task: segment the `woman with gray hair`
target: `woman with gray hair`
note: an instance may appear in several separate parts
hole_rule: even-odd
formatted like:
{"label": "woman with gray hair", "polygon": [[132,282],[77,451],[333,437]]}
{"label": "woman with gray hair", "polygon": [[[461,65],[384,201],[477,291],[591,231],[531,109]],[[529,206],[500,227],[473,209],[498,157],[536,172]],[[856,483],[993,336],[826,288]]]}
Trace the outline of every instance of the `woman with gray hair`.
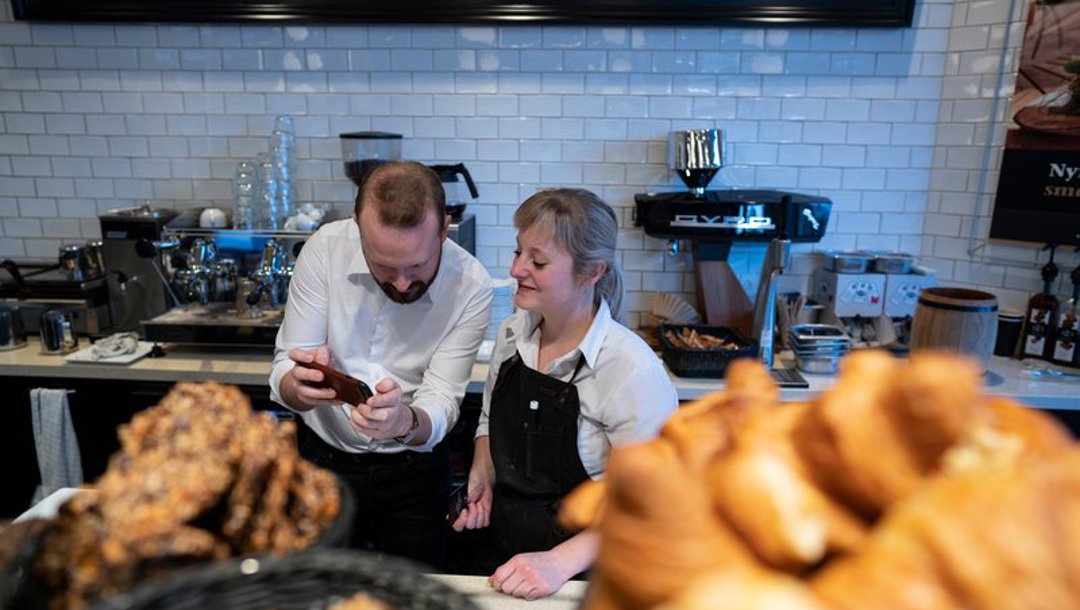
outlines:
{"label": "woman with gray hair", "polygon": [[505,593],[534,600],[555,592],[570,578],[588,569],[596,558],[598,538],[590,529],[573,535],[559,527],[555,518],[561,499],[581,482],[602,477],[612,446],[652,438],[678,405],[676,392],[658,357],[639,336],[621,323],[625,319],[622,276],[615,259],[618,226],[614,210],[593,193],[584,189],[553,189],[538,192],[524,202],[514,214],[518,246],[510,273],[518,283],[514,301],[519,310],[499,328],[487,382],[468,485],[468,503],[452,525],[456,531],[488,527],[488,542],[478,569],[489,576],[492,587]]}

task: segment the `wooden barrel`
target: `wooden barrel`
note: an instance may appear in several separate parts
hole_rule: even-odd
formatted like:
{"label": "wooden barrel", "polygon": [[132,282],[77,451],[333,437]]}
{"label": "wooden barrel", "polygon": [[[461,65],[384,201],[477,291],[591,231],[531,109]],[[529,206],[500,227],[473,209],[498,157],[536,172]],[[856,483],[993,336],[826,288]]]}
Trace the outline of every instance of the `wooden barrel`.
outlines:
{"label": "wooden barrel", "polygon": [[910,346],[912,351],[937,349],[966,355],[977,360],[982,370],[986,371],[995,345],[997,330],[997,299],[993,294],[964,288],[944,287],[931,287],[920,291],[914,316]]}

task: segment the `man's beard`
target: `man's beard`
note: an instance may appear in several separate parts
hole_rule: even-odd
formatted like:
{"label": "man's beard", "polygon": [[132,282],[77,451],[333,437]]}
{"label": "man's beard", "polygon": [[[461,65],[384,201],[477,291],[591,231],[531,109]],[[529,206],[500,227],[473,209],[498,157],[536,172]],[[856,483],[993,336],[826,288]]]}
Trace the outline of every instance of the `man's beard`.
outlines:
{"label": "man's beard", "polygon": [[428,282],[423,282],[419,280],[413,281],[404,292],[400,291],[390,282],[380,282],[379,285],[387,297],[393,302],[401,304],[407,304],[412,303],[420,299],[427,291],[434,279]]}

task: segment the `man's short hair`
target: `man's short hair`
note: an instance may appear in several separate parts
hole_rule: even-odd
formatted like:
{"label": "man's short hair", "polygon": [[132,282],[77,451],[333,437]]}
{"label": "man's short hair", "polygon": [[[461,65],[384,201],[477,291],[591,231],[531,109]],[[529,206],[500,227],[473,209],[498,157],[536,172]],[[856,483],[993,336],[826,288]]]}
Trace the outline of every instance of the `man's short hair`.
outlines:
{"label": "man's short hair", "polygon": [[355,200],[354,213],[357,218],[365,205],[377,205],[380,223],[391,227],[408,228],[420,226],[429,211],[434,211],[440,227],[446,212],[445,194],[439,177],[434,171],[422,164],[410,161],[391,161],[376,167],[367,174]]}

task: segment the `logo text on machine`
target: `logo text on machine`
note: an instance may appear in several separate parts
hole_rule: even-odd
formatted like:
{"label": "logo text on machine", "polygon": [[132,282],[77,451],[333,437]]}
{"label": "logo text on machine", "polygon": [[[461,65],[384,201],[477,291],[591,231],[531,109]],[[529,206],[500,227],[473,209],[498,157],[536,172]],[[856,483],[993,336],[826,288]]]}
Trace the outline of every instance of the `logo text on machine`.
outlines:
{"label": "logo text on machine", "polygon": [[769,216],[748,216],[734,215],[736,216],[693,214],[676,214],[670,224],[671,226],[692,227],[707,229],[769,230],[777,228]]}

